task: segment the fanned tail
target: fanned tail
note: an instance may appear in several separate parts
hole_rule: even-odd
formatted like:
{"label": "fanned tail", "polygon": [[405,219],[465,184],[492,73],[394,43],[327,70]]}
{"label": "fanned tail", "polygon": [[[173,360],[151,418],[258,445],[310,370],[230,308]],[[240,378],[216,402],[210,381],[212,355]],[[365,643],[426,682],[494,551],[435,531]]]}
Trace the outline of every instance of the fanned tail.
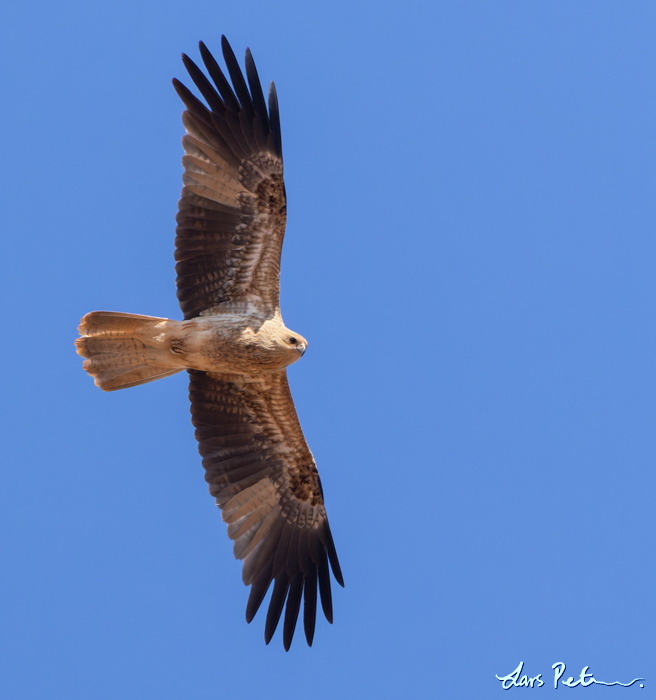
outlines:
{"label": "fanned tail", "polygon": [[105,392],[136,386],[175,374],[183,369],[170,351],[165,341],[167,326],[178,323],[164,318],[123,313],[96,311],[84,316],[78,329],[81,337],[76,340],[77,353],[86,358],[83,367],[94,379],[95,384]]}

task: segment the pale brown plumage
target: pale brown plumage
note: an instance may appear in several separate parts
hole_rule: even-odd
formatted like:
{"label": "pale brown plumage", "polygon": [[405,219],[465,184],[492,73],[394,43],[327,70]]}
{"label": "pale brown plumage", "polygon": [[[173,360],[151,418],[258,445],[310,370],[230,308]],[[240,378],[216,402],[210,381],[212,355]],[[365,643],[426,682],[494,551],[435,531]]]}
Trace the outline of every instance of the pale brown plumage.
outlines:
{"label": "pale brown plumage", "polygon": [[190,377],[191,414],[210,489],[223,513],[237,558],[243,559],[243,581],[251,586],[246,615],[250,623],[273,580],[275,581],[265,626],[265,641],[269,643],[285,606],[283,637],[285,649],[290,647],[303,596],[305,636],[311,646],[314,634],[318,586],[325,617],[332,622],[329,563],[340,586],[343,581],[324,506],[322,488],[315,462],[302,433],[287,382],[286,367],[302,356],[308,341],[285,327],[279,309],[279,270],[286,215],[279,116],[275,88],[271,83],[267,108],[250,50],[246,49],[246,82],[225,36],[221,45],[233,88],[204,44],[200,44],[201,55],[214,86],[187,56],[182,57],[189,74],[207,102],[209,109],[176,79],[173,84],[188,109],[183,113],[184,185],[179,205],[176,247],[178,297],[184,321],[109,312],[92,312],[81,321],[77,350],[85,359],[84,367],[105,391],[138,385],[187,369]]}

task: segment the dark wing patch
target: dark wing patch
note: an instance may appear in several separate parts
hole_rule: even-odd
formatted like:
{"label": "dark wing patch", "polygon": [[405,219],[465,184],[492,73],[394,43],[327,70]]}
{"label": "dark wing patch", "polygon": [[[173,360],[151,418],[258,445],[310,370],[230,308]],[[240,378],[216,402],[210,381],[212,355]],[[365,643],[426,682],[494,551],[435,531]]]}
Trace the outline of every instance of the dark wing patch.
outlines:
{"label": "dark wing patch", "polygon": [[286,651],[290,647],[303,596],[304,600],[303,622],[307,641],[311,646],[314,635],[318,585],[324,615],[332,624],[332,609],[329,564],[338,583],[343,586],[343,579],[326,514],[316,465],[303,436],[296,414],[284,370],[253,379],[239,375],[216,375],[189,369],[191,412],[211,494],[215,497],[234,543],[235,558],[243,559],[243,582],[251,587],[246,613],[248,623],[253,619],[273,580],[274,586],[265,623],[265,642],[269,644],[285,607],[283,640]]}
{"label": "dark wing patch", "polygon": [[273,82],[270,89],[268,114],[258,75],[250,51],[246,53],[247,84],[227,40],[223,36],[222,43],[224,57],[234,90],[211,54],[201,41],[201,55],[214,86],[194,62],[183,54],[183,60],[191,78],[206,101],[209,109],[178,81],[173,81],[176,90],[188,109],[182,115],[187,134],[183,138],[184,186],[179,204],[176,249],[178,298],[185,319],[212,312],[217,306],[248,301],[255,302],[264,312],[278,306],[280,259],[286,221],[286,200],[283,176],[280,124],[277,99]]}

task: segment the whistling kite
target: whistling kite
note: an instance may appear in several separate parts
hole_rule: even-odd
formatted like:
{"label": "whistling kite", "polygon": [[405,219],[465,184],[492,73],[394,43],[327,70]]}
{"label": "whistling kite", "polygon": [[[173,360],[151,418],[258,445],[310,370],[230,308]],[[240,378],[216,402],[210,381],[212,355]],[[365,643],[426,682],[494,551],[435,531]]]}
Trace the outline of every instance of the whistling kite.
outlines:
{"label": "whistling kite", "polygon": [[279,307],[279,270],[286,219],[286,206],[278,103],[274,83],[270,85],[267,108],[251,52],[246,49],[246,83],[230,45],[222,36],[223,54],[232,86],[202,41],[200,53],[213,84],[184,53],[183,62],[210,109],[177,80],[172,81],[187,110],[183,112],[184,183],[177,216],[176,259],[178,298],[185,321],[111,312],[93,312],[82,318],[76,347],[96,385],[106,391],[131,387],[187,370],[190,378],[191,413],[211,495],[222,510],[236,558],[243,559],[243,582],[251,587],[245,615],[248,622],[253,619],[272,581],[275,581],[266,620],[265,642],[270,643],[286,601],[283,640],[289,650],[304,593],[304,630],[309,646],[314,638],[318,584],[324,615],[332,623],[332,605],[328,560],[338,583],[344,585],[324,506],[321,483],[314,459],[303,436],[288,385],[286,367],[302,357],[308,341],[284,326]]}

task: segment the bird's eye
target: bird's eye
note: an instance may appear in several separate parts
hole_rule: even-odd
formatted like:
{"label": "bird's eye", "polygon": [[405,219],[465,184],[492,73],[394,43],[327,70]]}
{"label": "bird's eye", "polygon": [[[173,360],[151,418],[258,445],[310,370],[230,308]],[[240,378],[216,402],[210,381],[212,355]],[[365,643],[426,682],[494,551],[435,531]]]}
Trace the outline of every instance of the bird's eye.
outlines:
{"label": "bird's eye", "polygon": [[290,337],[289,339],[289,343],[293,345],[297,344],[297,339],[294,337]]}

